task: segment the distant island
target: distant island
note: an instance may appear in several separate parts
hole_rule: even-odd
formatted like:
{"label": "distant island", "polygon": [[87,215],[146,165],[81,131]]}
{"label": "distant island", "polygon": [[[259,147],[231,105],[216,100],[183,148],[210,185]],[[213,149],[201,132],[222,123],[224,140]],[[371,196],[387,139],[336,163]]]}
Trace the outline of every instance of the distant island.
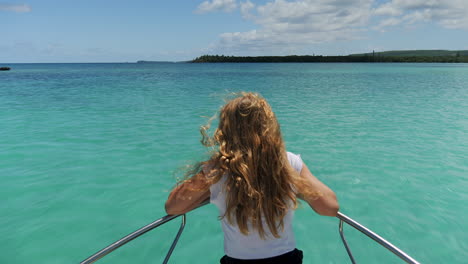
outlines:
{"label": "distant island", "polygon": [[355,62],[378,63],[394,62],[415,63],[468,63],[468,50],[457,50],[453,51],[447,50],[403,50],[399,51],[394,51],[374,52],[358,54],[353,54],[342,56],[303,55],[275,56],[236,56],[214,55],[203,55],[189,62],[196,63],[286,63],[290,62],[311,63],[344,62]]}
{"label": "distant island", "polygon": [[161,64],[174,63],[178,63],[180,62],[170,61],[150,61],[140,60],[136,62],[139,64]]}

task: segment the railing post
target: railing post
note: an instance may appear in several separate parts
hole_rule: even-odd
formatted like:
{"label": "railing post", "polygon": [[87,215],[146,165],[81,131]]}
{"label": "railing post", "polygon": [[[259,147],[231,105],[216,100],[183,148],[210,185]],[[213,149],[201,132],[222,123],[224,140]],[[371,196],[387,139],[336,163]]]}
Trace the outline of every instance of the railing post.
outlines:
{"label": "railing post", "polygon": [[381,245],[406,262],[410,264],[419,264],[419,262],[414,259],[400,249],[384,239],[377,234],[372,231],[351,218],[345,215],[340,212],[338,212],[337,216],[340,220],[340,235],[342,235],[343,244],[344,243],[353,264],[355,263],[353,258],[345,239],[344,240],[344,235],[342,231],[342,222],[344,222],[361,232]]}
{"label": "railing post", "polygon": [[[167,254],[163,263],[167,263],[184,229],[186,222],[186,214],[180,215],[167,215],[139,229],[122,238],[99,251],[81,262],[79,264],[89,264],[93,263],[122,246],[136,238],[176,218],[182,215],[182,222],[178,232]],[[197,207],[195,209],[203,206],[209,203],[209,199],[204,201]]]}
{"label": "railing post", "polygon": [[186,221],[186,214],[182,215],[182,220],[181,225],[177,234],[166,256],[163,262],[163,264],[167,264],[168,261],[182,233],[184,229]]}
{"label": "railing post", "polygon": [[340,219],[339,224],[339,230],[341,238],[348,254],[352,263],[352,264],[356,264],[355,260],[350,249],[346,240],[344,236],[343,229],[343,220]]}
{"label": "railing post", "polygon": [[[104,248],[86,259],[79,263],[82,264],[89,264],[93,263],[122,246],[136,238],[150,231],[155,228],[172,220],[180,216],[181,215],[167,215],[135,231]],[[183,215],[183,222],[181,227],[183,231],[185,224],[185,215]],[[179,232],[176,238],[180,236],[181,231],[179,228]],[[171,245],[172,251],[175,246],[174,244],[173,247]]]}

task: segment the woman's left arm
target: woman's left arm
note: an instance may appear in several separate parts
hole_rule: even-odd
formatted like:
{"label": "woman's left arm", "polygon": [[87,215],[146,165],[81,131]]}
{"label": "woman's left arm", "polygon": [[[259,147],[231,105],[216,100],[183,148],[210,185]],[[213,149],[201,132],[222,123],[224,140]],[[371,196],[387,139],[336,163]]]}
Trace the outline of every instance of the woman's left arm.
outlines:
{"label": "woman's left arm", "polygon": [[203,171],[202,171],[174,188],[171,192],[165,204],[165,209],[168,215],[173,215],[184,214],[198,207],[201,203],[210,198],[209,184],[208,184]]}

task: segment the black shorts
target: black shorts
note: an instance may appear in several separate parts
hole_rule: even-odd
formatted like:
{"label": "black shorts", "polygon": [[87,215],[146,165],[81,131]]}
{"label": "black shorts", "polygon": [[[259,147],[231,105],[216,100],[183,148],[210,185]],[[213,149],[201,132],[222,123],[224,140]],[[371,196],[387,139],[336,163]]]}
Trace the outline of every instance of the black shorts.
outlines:
{"label": "black shorts", "polygon": [[232,258],[226,255],[221,258],[220,261],[221,264],[230,264],[247,263],[254,264],[252,263],[259,264],[302,264],[303,257],[303,253],[301,250],[295,249],[294,250],[289,252],[282,255],[277,256],[269,258],[248,260],[238,259]]}

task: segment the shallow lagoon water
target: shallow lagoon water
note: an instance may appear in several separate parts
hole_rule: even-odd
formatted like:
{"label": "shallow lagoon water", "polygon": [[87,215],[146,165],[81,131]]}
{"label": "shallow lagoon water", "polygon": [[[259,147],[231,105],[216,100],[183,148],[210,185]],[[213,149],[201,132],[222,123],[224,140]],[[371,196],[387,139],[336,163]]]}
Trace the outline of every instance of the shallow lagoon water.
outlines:
{"label": "shallow lagoon water", "polygon": [[[198,129],[219,108],[227,94],[243,90],[259,92],[269,100],[280,122],[288,150],[300,154],[313,173],[337,192],[342,211],[383,236],[422,263],[465,263],[468,258],[468,193],[468,65],[464,64],[13,64],[11,72],[0,72],[0,180],[2,185],[0,209],[0,263],[77,263],[113,241],[164,215],[163,203],[175,181],[174,171],[188,164],[206,158],[206,150],[200,145]],[[349,263],[348,257],[339,237],[337,219],[318,216],[304,204],[296,213],[295,228],[298,247],[304,251],[305,263]],[[217,263],[223,252],[221,227],[214,206],[209,205],[188,214],[186,227],[170,263]],[[122,247],[97,263],[161,263],[179,226],[178,219]],[[399,259],[356,231],[345,227],[345,233],[358,263],[402,263]]]}

